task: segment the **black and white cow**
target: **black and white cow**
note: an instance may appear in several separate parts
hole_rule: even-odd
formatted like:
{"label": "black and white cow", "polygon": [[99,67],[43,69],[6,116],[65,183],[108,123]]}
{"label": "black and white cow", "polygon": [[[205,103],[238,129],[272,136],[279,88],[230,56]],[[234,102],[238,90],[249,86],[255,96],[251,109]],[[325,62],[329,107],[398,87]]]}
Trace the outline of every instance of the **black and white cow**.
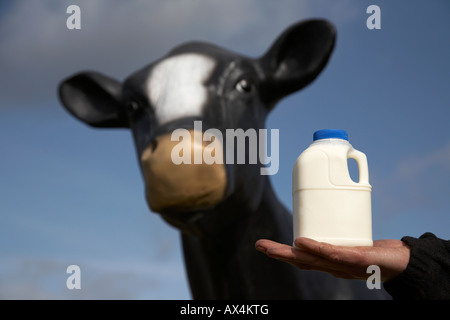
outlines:
{"label": "black and white cow", "polygon": [[[291,26],[278,38],[265,54],[258,58],[249,58],[207,43],[197,42],[186,43],[170,51],[167,55],[129,76],[123,83],[96,72],[81,72],[60,83],[59,94],[63,105],[77,118],[91,126],[107,128],[128,128],[132,130],[146,189],[146,198],[150,208],[181,231],[186,268],[193,297],[197,299],[214,299],[245,298],[251,299],[292,298],[351,298],[374,297],[364,284],[336,279],[324,273],[300,271],[287,264],[270,259],[254,250],[255,240],[265,238],[292,244],[292,216],[276,197],[267,176],[260,174],[261,163],[174,164],[170,155],[179,141],[173,141],[171,133],[180,128],[194,133],[194,121],[201,121],[203,130],[214,128],[225,134],[226,129],[263,129],[268,114],[280,99],[304,87],[314,80],[327,63],[335,44],[335,28],[328,22],[321,20],[308,20]],[[193,138],[189,143],[193,153],[206,148],[204,141]],[[225,149],[221,151],[217,149],[226,158]]]}

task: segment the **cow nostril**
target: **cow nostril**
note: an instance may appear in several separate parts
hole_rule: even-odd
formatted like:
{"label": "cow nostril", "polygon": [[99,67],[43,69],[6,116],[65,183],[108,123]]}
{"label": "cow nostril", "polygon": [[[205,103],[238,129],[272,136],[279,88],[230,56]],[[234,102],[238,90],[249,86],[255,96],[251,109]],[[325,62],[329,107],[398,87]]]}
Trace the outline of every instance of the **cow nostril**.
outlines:
{"label": "cow nostril", "polygon": [[156,149],[158,145],[158,143],[156,139],[154,139],[151,143],[150,148],[153,153]]}

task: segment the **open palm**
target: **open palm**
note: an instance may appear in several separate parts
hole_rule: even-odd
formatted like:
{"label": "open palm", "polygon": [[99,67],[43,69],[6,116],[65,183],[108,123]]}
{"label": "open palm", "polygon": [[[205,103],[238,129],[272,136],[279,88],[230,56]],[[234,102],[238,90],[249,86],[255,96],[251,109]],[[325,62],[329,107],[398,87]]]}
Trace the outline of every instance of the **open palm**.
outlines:
{"label": "open palm", "polygon": [[409,247],[403,241],[388,239],[374,241],[373,247],[349,247],[337,246],[326,243],[316,241],[309,238],[297,238],[295,241],[295,247],[264,239],[258,240],[255,244],[256,249],[264,253],[268,256],[291,264],[301,269],[308,270],[314,270],[326,272],[340,278],[351,279],[367,279],[367,267],[371,265],[377,265],[381,271],[381,280],[386,281],[390,280],[398,275],[405,270],[409,261],[410,253]]}

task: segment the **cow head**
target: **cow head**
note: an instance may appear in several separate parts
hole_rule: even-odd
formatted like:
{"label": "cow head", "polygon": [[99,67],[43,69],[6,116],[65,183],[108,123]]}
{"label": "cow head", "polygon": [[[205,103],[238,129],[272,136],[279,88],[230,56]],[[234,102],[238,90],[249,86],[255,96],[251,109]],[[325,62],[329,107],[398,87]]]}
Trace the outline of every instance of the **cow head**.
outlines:
{"label": "cow head", "polygon": [[[194,138],[212,127],[224,137],[227,129],[260,129],[264,127],[266,117],[278,101],[287,95],[308,85],[324,68],[334,47],[335,28],[327,22],[320,20],[309,20],[291,26],[278,38],[265,54],[258,58],[249,58],[207,43],[189,42],[174,49],[165,56],[131,75],[123,83],[96,72],[81,72],[60,83],[59,94],[63,105],[76,117],[91,126],[106,128],[128,128],[132,130],[146,189],[146,199],[152,211],[158,212],[170,223],[182,229],[187,227],[193,220],[200,219],[228,200],[241,208],[254,209],[260,201],[265,180],[260,174],[261,164],[211,163],[175,164],[172,157],[174,148],[180,148],[180,143],[187,144],[192,154],[205,152],[212,140],[225,146],[226,140]],[[192,139],[174,139],[172,132],[181,128],[192,134]],[[225,148],[214,148],[215,156],[225,158]],[[201,121],[201,132],[196,132],[195,121]]]}

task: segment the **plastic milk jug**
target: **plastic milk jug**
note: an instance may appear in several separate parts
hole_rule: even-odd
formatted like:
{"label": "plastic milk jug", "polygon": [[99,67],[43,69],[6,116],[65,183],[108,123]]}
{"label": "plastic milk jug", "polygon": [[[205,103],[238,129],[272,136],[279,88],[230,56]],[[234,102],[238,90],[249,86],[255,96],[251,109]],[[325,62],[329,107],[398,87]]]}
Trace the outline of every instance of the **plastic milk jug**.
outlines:
{"label": "plastic milk jug", "polygon": [[[319,241],[344,246],[372,246],[371,187],[369,180],[367,159],[365,154],[354,149],[348,140],[348,136],[345,130],[326,129],[314,132],[313,142],[296,160],[293,171],[293,207],[294,239],[300,237],[307,237]],[[348,167],[348,158],[355,159],[358,165],[360,181],[356,182],[351,179]]]}

